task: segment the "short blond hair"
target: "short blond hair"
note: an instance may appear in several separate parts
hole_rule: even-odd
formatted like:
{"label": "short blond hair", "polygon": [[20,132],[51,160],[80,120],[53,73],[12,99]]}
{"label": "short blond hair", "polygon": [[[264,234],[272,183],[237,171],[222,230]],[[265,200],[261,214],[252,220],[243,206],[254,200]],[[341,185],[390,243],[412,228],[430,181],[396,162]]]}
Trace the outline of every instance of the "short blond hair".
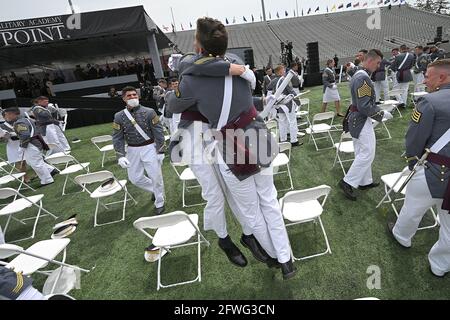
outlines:
{"label": "short blond hair", "polygon": [[279,65],[277,65],[274,70],[275,73],[277,74],[284,69],[285,69],[285,66],[281,64]]}
{"label": "short blond hair", "polygon": [[448,59],[445,59],[437,60],[433,62],[428,65],[428,68],[433,67],[443,68],[450,69],[450,59],[446,58]]}

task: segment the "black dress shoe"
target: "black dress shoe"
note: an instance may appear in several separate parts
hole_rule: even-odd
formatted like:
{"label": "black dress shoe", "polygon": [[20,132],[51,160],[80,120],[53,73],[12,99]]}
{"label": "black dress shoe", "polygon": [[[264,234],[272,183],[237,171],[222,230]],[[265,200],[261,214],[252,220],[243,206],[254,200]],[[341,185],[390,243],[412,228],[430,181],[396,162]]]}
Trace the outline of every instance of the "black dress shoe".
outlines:
{"label": "black dress shoe", "polygon": [[38,189],[46,187],[50,185],[54,184],[54,182],[53,182],[46,184],[42,184],[38,187],[36,188]]}
{"label": "black dress shoe", "polygon": [[396,243],[403,248],[407,249],[411,248],[409,247],[403,246],[395,237],[393,233],[393,230],[396,224],[395,222],[388,222],[387,225],[388,232],[391,237],[392,237],[395,242]]}
{"label": "black dress shoe", "polygon": [[228,258],[231,263],[239,267],[244,267],[248,264],[247,260],[238,247],[234,244],[229,236],[227,236],[227,237],[223,239],[219,239],[218,244],[220,248],[224,251]]}
{"label": "black dress shoe", "polygon": [[303,142],[301,143],[298,141],[294,143],[291,143],[292,148],[293,147],[297,147],[303,145]]}
{"label": "black dress shoe", "polygon": [[343,180],[342,179],[339,183],[339,185],[343,191],[346,197],[351,200],[354,201],[358,200],[354,194],[354,192],[353,187],[348,184]]}
{"label": "black dress shoe", "polygon": [[269,258],[266,262],[267,266],[270,268],[277,268],[277,269],[281,268],[281,264],[278,261],[278,260],[271,257],[269,257]]}
{"label": "black dress shoe", "polygon": [[157,208],[155,210],[155,214],[158,215],[162,215],[164,213],[165,209],[164,205],[163,207]]}
{"label": "black dress shoe", "polygon": [[284,281],[292,278],[296,275],[297,271],[297,270],[292,261],[291,259],[290,261],[281,264],[281,269]]}
{"label": "black dress shoe", "polygon": [[262,248],[257,240],[253,235],[249,235],[249,236],[243,234],[241,237],[240,241],[243,246],[250,250],[255,259],[263,263],[267,263],[265,262],[270,258],[263,248]]}
{"label": "black dress shoe", "polygon": [[374,182],[370,184],[365,186],[359,186],[359,189],[362,190],[367,190],[381,186],[380,185],[380,183]]}

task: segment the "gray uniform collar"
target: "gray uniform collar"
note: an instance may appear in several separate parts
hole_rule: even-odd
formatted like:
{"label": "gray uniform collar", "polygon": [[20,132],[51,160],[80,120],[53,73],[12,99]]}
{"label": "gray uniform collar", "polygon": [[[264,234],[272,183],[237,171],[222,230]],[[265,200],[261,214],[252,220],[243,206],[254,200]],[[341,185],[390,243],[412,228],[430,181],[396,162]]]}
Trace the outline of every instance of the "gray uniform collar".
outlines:
{"label": "gray uniform collar", "polygon": [[442,88],[441,86],[439,90],[450,89],[450,83],[449,83],[445,85],[443,85]]}

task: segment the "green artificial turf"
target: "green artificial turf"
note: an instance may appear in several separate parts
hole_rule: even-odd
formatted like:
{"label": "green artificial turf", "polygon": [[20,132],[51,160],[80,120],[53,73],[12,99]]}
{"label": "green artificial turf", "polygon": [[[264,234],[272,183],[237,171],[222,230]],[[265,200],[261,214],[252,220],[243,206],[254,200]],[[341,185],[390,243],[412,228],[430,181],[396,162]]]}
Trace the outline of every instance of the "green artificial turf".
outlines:
{"label": "green artificial turf", "polygon": [[[356,203],[346,200],[337,185],[343,174],[339,167],[332,168],[335,153],[333,149],[317,152],[305,138],[305,146],[293,149],[291,167],[295,189],[299,190],[325,184],[333,187],[322,217],[333,254],[295,263],[299,271],[296,277],[288,281],[283,281],[280,270],[270,269],[255,260],[247,250],[241,247],[249,262],[248,266],[242,269],[231,265],[217,244],[217,236],[212,232],[205,233],[212,246],[202,248],[202,282],[168,289],[156,290],[156,263],[151,264],[144,261],[143,252],[149,241],[133,227],[132,223],[138,218],[153,215],[154,206],[148,194],[131,185],[129,190],[139,202],[137,206],[129,206],[126,221],[118,224],[94,228],[93,221],[95,202],[84,193],[64,196],[60,195],[64,179],[57,176],[55,184],[38,191],[45,194],[43,201],[46,208],[63,218],[76,214],[80,223],[68,248],[67,262],[86,268],[96,267],[91,273],[82,275],[81,289],[70,292],[76,299],[352,299],[371,296],[381,299],[449,299],[449,278],[438,279],[430,275],[427,257],[428,252],[438,237],[438,229],[419,231],[414,239],[412,248],[408,250],[399,247],[387,233],[386,223],[394,218],[394,214],[388,204],[377,210],[375,207],[384,194],[383,187],[368,191],[358,191],[359,198]],[[404,150],[404,137],[412,109],[408,108],[401,119],[395,114],[395,118],[387,124],[394,139],[377,143],[377,153],[373,168],[374,179],[380,181],[380,175],[399,171],[406,165],[401,156]],[[163,258],[163,280],[166,284],[195,278],[196,269],[196,247],[178,249]],[[112,133],[111,123],[66,131],[70,142],[76,136],[83,142],[73,145],[72,154],[82,161],[91,161],[91,171],[100,171],[100,153],[90,141],[90,137]],[[292,226],[288,231],[294,251],[298,255],[310,254],[324,249],[324,243],[319,225]],[[167,158],[163,166],[167,212],[182,210],[181,199],[182,188]],[[36,239],[19,243],[26,248],[38,240],[49,239],[55,221],[48,216],[39,221]],[[368,290],[367,285],[369,266],[378,266],[381,271],[381,289]],[[311,114],[319,112],[322,99],[322,87],[315,87],[308,96],[311,100]],[[8,233],[9,239],[30,233],[32,225],[23,226],[13,222]],[[228,211],[228,228],[231,236],[237,244],[242,230]],[[106,163],[105,169],[113,171],[118,178],[126,179],[126,172],[117,165],[114,158]],[[348,83],[339,85],[344,111],[349,102]],[[103,210],[99,216],[102,221],[119,217],[122,211],[118,208],[106,214]],[[275,177],[277,186],[286,186],[286,176]],[[203,216],[202,206],[184,210]],[[41,289],[45,279],[41,276],[36,276],[35,286]],[[198,196],[188,196],[188,201],[199,200]],[[338,141],[340,133],[334,132],[334,140]],[[77,191],[76,186],[70,186],[69,191]],[[377,132],[377,136],[382,137],[383,132]],[[0,223],[4,226],[5,220],[1,218]]]}

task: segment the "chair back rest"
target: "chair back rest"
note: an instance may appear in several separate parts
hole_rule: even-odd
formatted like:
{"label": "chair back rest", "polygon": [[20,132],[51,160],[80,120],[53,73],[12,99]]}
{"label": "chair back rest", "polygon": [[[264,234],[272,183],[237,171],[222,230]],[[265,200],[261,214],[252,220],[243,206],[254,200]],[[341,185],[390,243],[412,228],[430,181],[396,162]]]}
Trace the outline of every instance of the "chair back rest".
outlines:
{"label": "chair back rest", "polygon": [[266,125],[268,129],[268,130],[272,131],[270,130],[276,129],[278,128],[278,124],[276,120],[268,120],[270,121],[266,122]]}
{"label": "chair back rest", "polygon": [[6,259],[10,257],[23,251],[24,249],[21,247],[16,245],[10,244],[0,244],[0,259]]}
{"label": "chair back rest", "polygon": [[310,99],[308,98],[302,98],[304,99],[300,99],[300,102],[301,106],[307,105],[307,111],[311,110],[310,109]]}
{"label": "chair back rest", "polygon": [[98,147],[98,144],[103,143],[104,143],[112,141],[112,136],[110,135],[102,135],[104,136],[99,136],[91,138],[91,142]]}
{"label": "chair back rest", "polygon": [[145,230],[147,229],[151,229],[155,230],[160,228],[167,227],[177,224],[184,221],[189,221],[198,231],[198,227],[196,226],[185,212],[181,211],[177,211],[171,213],[158,216],[140,218],[133,223],[133,225],[136,229],[140,231],[149,237],[152,238]]}
{"label": "chair back rest", "polygon": [[334,119],[335,115],[335,113],[333,112],[325,112],[323,113],[319,113],[315,115],[314,115],[313,119],[313,123],[322,122],[327,120],[331,120],[331,124],[330,122],[331,125]]}
{"label": "chair back rest", "polygon": [[343,132],[341,136],[341,142],[348,140],[352,140],[353,138],[350,133],[351,132]]}
{"label": "chair back rest", "polygon": [[0,191],[0,199],[6,199],[11,197],[14,196],[14,197],[18,195],[21,197],[22,197],[18,192],[17,190],[10,188],[1,188]]}
{"label": "chair back rest", "polygon": [[295,202],[300,203],[308,201],[317,200],[321,198],[321,197],[325,197],[322,203],[322,207],[324,205],[329,194],[331,190],[331,187],[326,185],[322,185],[317,187],[298,191],[293,191],[286,194],[281,200],[282,204],[289,202]]}
{"label": "chair back rest", "polygon": [[114,178],[115,180],[115,176],[111,172],[107,171],[101,171],[97,172],[80,175],[74,178],[75,183],[76,183],[81,186],[98,182],[102,182],[109,179]]}
{"label": "chair back rest", "polygon": [[51,165],[58,165],[63,164],[67,165],[72,162],[75,162],[75,160],[73,156],[69,155],[63,155],[46,159],[47,160],[45,161]]}
{"label": "chair back rest", "polygon": [[279,151],[280,153],[287,152],[289,158],[290,158],[292,147],[291,143],[289,142],[281,142],[283,143],[279,143]]}
{"label": "chair back rest", "polygon": [[189,165],[183,162],[171,162],[172,167],[179,178],[181,175],[181,170],[177,169],[179,168],[183,168]]}
{"label": "chair back rest", "polygon": [[399,89],[394,89],[390,91],[389,91],[388,95],[390,96],[388,97],[391,97],[403,94],[403,90]]}

